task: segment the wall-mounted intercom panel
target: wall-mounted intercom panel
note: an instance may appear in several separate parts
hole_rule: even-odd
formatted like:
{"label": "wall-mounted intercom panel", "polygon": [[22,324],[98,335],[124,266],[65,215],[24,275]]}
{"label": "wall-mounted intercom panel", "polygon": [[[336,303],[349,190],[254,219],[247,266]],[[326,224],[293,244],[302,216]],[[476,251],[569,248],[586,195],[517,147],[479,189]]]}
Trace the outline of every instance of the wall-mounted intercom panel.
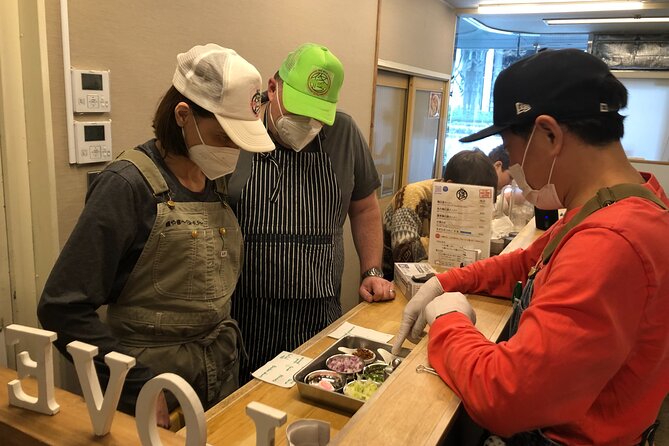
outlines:
{"label": "wall-mounted intercom panel", "polygon": [[111,111],[110,98],[109,75],[109,71],[104,71],[71,69],[73,105],[74,113],[102,113]]}
{"label": "wall-mounted intercom panel", "polygon": [[93,121],[89,122],[75,121],[74,126],[76,154],[76,162],[80,164],[95,163],[111,161],[112,159],[111,120]]}

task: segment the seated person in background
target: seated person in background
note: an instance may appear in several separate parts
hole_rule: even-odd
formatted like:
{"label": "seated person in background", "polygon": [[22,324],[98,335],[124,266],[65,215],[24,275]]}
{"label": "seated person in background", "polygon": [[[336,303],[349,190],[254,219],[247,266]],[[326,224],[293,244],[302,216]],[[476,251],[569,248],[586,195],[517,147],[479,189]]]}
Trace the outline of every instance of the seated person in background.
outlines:
{"label": "seated person in background", "polygon": [[[493,215],[493,219],[498,219],[505,216],[514,217],[512,223],[515,225],[524,226],[528,219],[533,217],[533,206],[526,202],[519,187],[513,182],[513,178],[509,170],[510,161],[508,152],[505,148],[503,143],[490,151],[488,157],[493,163],[498,178],[497,189],[496,207]],[[515,215],[511,216],[512,208],[516,209]],[[504,186],[513,186],[508,188]],[[513,201],[513,206],[510,205]]]}
{"label": "seated person in background", "polygon": [[504,186],[511,184],[512,180],[512,177],[509,171],[509,167],[510,163],[509,159],[509,155],[503,144],[502,144],[490,150],[488,157],[493,164],[498,179],[497,184],[497,191],[499,194]]}
{"label": "seated person in background", "polygon": [[383,215],[383,234],[384,238],[383,267],[384,276],[392,280],[394,262],[419,262],[427,259],[429,239],[432,196],[432,186],[435,181],[441,181],[484,186],[497,187],[498,179],[493,164],[485,154],[478,149],[462,151],[453,156],[443,170],[443,178],[425,180],[404,186],[395,194]]}

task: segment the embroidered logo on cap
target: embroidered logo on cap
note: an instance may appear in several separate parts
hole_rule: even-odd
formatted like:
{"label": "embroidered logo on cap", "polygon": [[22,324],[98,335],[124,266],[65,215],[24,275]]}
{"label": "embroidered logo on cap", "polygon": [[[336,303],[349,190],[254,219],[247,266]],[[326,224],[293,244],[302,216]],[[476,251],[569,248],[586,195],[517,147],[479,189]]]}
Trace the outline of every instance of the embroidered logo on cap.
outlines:
{"label": "embroidered logo on cap", "polygon": [[518,102],[515,104],[516,110],[516,114],[518,115],[530,111],[532,107],[528,104]]}
{"label": "embroidered logo on cap", "polygon": [[260,108],[261,104],[261,95],[259,90],[258,89],[251,99],[251,107],[252,111],[257,118],[259,115]]}
{"label": "embroidered logo on cap", "polygon": [[317,69],[312,71],[308,78],[307,82],[307,86],[312,93],[318,96],[326,95],[329,91],[331,86],[332,81],[330,73],[322,69]]}

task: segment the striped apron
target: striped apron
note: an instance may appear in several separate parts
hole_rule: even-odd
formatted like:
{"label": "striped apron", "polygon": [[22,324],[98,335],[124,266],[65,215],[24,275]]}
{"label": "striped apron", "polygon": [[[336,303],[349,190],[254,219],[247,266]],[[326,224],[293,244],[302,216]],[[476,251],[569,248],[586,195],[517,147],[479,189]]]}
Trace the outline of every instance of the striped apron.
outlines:
{"label": "striped apron", "polygon": [[[137,167],[149,184],[158,200],[156,220],[140,256],[116,303],[108,306],[107,323],[123,347],[123,353],[133,356],[156,374],[170,372],[179,375],[192,385],[206,410],[238,388],[238,357],[239,347],[243,350],[237,324],[230,316],[230,299],[238,278],[242,254],[242,238],[235,216],[225,200],[226,187],[223,180],[217,181],[217,192],[221,198],[221,202],[175,202],[170,199],[169,189],[162,175],[151,159],[138,149],[122,153],[118,158],[129,161]],[[166,393],[169,409],[174,409],[177,404],[171,393]],[[124,410],[134,409],[134,402],[121,400]]]}
{"label": "striped apron", "polygon": [[244,238],[245,259],[240,280],[233,298],[233,317],[238,320],[249,355],[249,360],[241,359],[240,384],[252,379],[250,374],[283,350],[291,351],[312,337],[341,316],[340,292],[344,261],[341,194],[329,156],[321,150],[314,152],[297,152],[279,147],[271,153],[254,155],[250,176],[241,192],[236,208],[236,213]]}

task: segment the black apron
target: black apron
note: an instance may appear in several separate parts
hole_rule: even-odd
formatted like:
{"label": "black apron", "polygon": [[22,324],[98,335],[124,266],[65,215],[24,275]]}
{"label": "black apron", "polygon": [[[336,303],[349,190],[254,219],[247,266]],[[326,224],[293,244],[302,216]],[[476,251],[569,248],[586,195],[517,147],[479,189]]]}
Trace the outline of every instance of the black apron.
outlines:
{"label": "black apron", "polygon": [[233,297],[233,317],[238,320],[249,354],[249,360],[243,360],[240,370],[240,384],[252,379],[250,374],[282,351],[291,351],[315,335],[341,316],[340,289],[344,263],[343,230],[340,224],[343,212],[341,194],[329,156],[320,149],[320,140],[318,136],[310,146],[318,144],[319,150],[298,152],[280,147],[267,154],[258,154],[254,156],[250,175],[236,205],[236,213],[244,237],[245,255],[241,278]]}

